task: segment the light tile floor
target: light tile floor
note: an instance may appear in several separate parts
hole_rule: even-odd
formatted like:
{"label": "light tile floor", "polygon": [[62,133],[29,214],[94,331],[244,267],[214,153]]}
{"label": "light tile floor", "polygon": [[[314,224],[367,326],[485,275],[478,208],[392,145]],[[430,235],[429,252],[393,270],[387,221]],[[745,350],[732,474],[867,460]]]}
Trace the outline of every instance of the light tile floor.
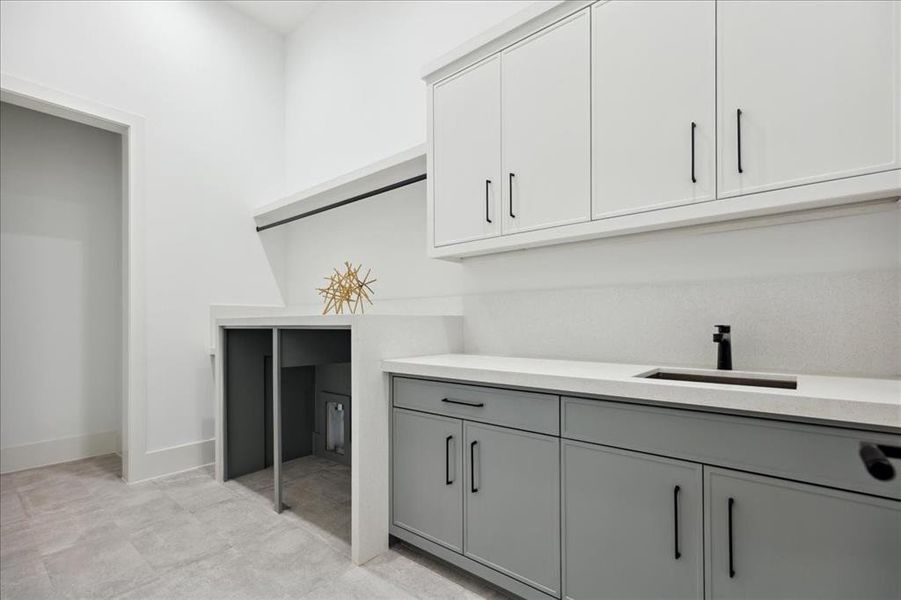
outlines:
{"label": "light tile floor", "polygon": [[106,456],[0,476],[0,599],[25,600],[52,598],[191,599],[313,599],[506,598],[502,593],[462,571],[402,543],[360,568],[350,562],[350,469],[316,457],[306,457],[285,463],[284,501],[291,507],[278,516],[271,508],[272,470],[255,473],[219,485],[208,467],[130,486],[121,481],[118,456]]}

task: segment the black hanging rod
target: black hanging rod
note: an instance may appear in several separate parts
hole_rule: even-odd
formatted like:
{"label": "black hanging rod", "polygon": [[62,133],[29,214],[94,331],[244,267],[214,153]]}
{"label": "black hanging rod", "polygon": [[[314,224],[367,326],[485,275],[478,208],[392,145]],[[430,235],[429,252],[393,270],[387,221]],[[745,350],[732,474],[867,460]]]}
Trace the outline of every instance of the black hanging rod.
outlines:
{"label": "black hanging rod", "polygon": [[287,218],[268,224],[256,227],[256,231],[259,232],[282,225],[317,214],[371,197],[410,185],[425,180],[428,174],[421,174],[410,178],[373,190],[336,202]]}

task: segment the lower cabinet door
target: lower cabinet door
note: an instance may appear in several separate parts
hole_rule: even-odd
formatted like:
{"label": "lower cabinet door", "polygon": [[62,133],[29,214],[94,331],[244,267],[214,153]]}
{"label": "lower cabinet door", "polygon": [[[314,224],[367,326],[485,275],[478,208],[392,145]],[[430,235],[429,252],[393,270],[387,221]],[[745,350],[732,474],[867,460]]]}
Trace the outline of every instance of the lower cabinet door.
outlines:
{"label": "lower cabinet door", "polygon": [[455,419],[394,408],[393,417],[392,479],[393,523],[434,542],[459,552],[463,550],[462,461],[462,421]]}
{"label": "lower cabinet door", "polygon": [[510,429],[465,422],[464,429],[466,470],[465,475],[465,555],[542,591],[560,597],[560,563],[559,438]]}
{"label": "lower cabinet door", "polygon": [[709,598],[897,599],[901,596],[901,502],[725,470],[705,467],[707,553],[707,588]]}
{"label": "lower cabinet door", "polygon": [[561,447],[563,470],[564,597],[580,600],[640,598],[645,599],[699,599],[703,597],[702,506],[702,471],[700,465],[578,442],[564,440]]}

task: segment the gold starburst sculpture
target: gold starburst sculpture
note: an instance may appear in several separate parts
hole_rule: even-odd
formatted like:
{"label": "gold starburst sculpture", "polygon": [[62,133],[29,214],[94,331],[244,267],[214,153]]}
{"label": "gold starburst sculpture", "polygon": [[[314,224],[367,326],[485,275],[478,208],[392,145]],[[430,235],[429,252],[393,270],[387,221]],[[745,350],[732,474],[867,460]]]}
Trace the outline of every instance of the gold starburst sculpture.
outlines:
{"label": "gold starburst sculpture", "polygon": [[372,303],[371,297],[374,293],[370,285],[377,279],[370,279],[370,268],[361,279],[359,273],[363,265],[355,267],[349,262],[345,260],[343,273],[335,268],[332,275],[324,278],[329,282],[325,287],[317,288],[318,294],[324,298],[324,304],[323,315],[327,314],[332,311],[336,314],[343,314],[345,309],[354,315],[359,308],[361,314],[364,313],[364,302]]}

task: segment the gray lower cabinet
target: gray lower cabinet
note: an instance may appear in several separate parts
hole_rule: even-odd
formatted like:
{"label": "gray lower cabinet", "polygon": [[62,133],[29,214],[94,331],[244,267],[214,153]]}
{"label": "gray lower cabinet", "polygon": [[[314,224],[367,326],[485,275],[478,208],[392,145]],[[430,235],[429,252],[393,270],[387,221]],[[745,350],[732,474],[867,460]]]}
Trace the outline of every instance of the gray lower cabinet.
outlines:
{"label": "gray lower cabinet", "polygon": [[429,540],[458,552],[463,550],[462,422],[458,419],[398,409],[393,410],[393,450],[392,455],[393,523]]}
{"label": "gray lower cabinet", "polygon": [[700,465],[563,439],[561,448],[563,472],[564,597],[579,600],[636,598],[699,599],[703,597],[703,546],[702,533],[703,511],[702,473]]}
{"label": "gray lower cabinet", "polygon": [[491,387],[396,378],[392,436],[392,533],[525,598],[588,600],[611,599],[901,599],[901,504],[898,480],[876,480],[858,456],[862,444],[901,445],[899,435],[650,406],[618,400],[563,398],[548,393],[499,390]]}
{"label": "gray lower cabinet", "polygon": [[559,438],[465,421],[464,430],[466,470],[464,555],[552,595],[560,597],[560,507]]}
{"label": "gray lower cabinet", "polygon": [[896,599],[901,597],[901,503],[860,494],[844,492],[761,476],[705,467],[708,563],[706,568],[708,597],[713,599],[738,598]]}

